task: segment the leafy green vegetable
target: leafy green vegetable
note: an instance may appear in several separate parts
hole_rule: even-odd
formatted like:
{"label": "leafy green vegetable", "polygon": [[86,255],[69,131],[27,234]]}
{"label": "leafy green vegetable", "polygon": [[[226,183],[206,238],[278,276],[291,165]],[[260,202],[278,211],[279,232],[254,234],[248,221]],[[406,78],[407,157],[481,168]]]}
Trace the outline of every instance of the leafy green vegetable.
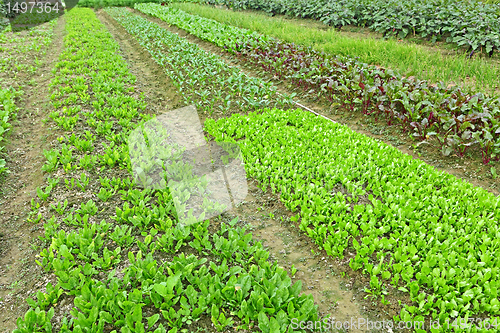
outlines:
{"label": "leafy green vegetable", "polygon": [[[67,13],[64,49],[54,71],[53,119],[61,131],[66,130],[64,118],[78,117],[72,133],[62,136],[54,149],[43,153],[48,158],[43,170],[51,174],[46,185],[38,188],[39,199],[32,199],[30,219],[34,224],[43,221],[44,247],[35,262],[55,277],[56,283],[47,285],[44,292],[38,292],[35,298],[27,300],[29,308],[24,317],[18,319],[16,332],[51,332],[54,313],[59,310],[63,299],[72,302],[69,313],[64,313],[59,325],[59,332],[100,332],[107,331],[164,333],[188,330],[203,317],[211,319],[218,330],[234,326],[248,330],[257,325],[259,314],[264,311],[275,328],[278,322],[282,331],[286,330],[292,319],[318,320],[318,313],[311,296],[301,295],[301,282],[293,284],[287,272],[275,262],[269,261],[269,253],[246,229],[236,226],[236,220],[211,229],[209,221],[186,226],[179,224],[169,189],[137,189],[134,180],[129,177],[130,163],[126,138],[130,132],[152,117],[144,112],[146,107],[143,97],[134,93],[135,78],[128,71],[125,60],[120,56],[118,44],[91,10],[78,8]],[[73,163],[84,156],[99,157],[100,167],[74,172],[81,165]],[[68,200],[51,203],[49,199],[59,192],[60,177],[64,179]],[[243,92],[243,86],[250,81],[244,76],[225,68],[237,80],[234,96]],[[77,90],[81,93],[68,100]],[[84,111],[93,108],[95,112]]]}
{"label": "leafy green vegetable", "polygon": [[479,93],[471,96],[457,87],[434,86],[424,81],[409,80],[394,72],[361,63],[352,59],[334,57],[317,52],[313,49],[279,41],[275,39],[194,15],[188,14],[180,10],[153,4],[139,4],[134,7],[143,12],[160,18],[220,47],[240,57],[241,61],[248,61],[262,68],[279,79],[286,79],[294,83],[297,87],[338,104],[343,108],[386,119],[388,124],[399,124],[404,132],[413,131],[413,136],[422,141],[434,138],[445,156],[454,151],[459,156],[463,156],[470,147],[481,149],[484,164],[488,163],[493,158],[497,159],[500,152],[500,124],[496,118],[500,108],[500,98],[485,96]]}
{"label": "leafy green vegetable", "polygon": [[[406,306],[396,319],[406,321],[422,316],[427,316],[442,323],[459,318],[472,318],[483,314],[493,319],[500,315],[497,288],[500,282],[498,273],[500,268],[499,240],[500,198],[451,175],[437,171],[430,166],[392,147],[351,130],[345,126],[328,121],[301,110],[282,111],[277,108],[257,114],[237,115],[216,121],[210,119],[205,122],[205,128],[217,141],[238,142],[244,155],[247,174],[259,180],[262,187],[278,194],[286,207],[299,213],[298,226],[330,255],[343,258],[346,252],[357,253],[349,262],[354,270],[361,270],[370,275],[370,293],[376,297],[384,297],[384,285],[390,284],[408,293],[417,306]],[[272,323],[259,314],[259,328],[266,331]],[[346,188],[347,193],[340,191],[340,187]]]}
{"label": "leafy green vegetable", "polygon": [[341,2],[330,0],[224,0],[182,0],[178,2],[189,2],[208,3],[214,5],[225,5],[231,8],[240,10],[251,9],[260,10],[274,14],[283,14],[298,17],[318,20],[326,24],[340,28],[346,25],[366,26],[387,36],[396,36],[400,38],[417,34],[423,37],[428,37],[434,41],[438,38],[443,38],[460,46],[464,45],[473,50],[481,48],[491,55],[493,51],[500,48],[500,11],[497,5],[477,1],[413,0],[397,1],[367,0],[363,1],[345,0]]}

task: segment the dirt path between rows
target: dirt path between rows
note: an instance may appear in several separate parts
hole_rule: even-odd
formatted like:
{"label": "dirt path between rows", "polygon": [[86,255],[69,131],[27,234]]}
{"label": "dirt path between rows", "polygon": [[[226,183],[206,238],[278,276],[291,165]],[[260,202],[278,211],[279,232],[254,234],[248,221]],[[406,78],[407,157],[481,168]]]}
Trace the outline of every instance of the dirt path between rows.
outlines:
{"label": "dirt path between rows", "polygon": [[152,59],[147,51],[143,49],[139,43],[133,38],[128,33],[103,11],[98,11],[97,16],[116,40],[120,46],[121,54],[126,61],[128,65],[130,72],[137,77],[137,86],[144,95],[150,112],[156,114],[166,112],[184,106],[176,88],[165,74],[160,66]]}
{"label": "dirt path between rows", "polygon": [[15,322],[18,317],[23,315],[27,308],[26,297],[34,298],[37,291],[45,286],[46,282],[41,268],[35,262],[35,256],[38,252],[38,242],[39,229],[43,230],[42,223],[35,224],[26,221],[31,208],[31,199],[36,197],[36,188],[44,182],[44,176],[41,168],[45,160],[43,153],[43,149],[50,149],[50,143],[56,138],[50,126],[44,122],[48,114],[50,98],[49,85],[53,76],[51,72],[63,47],[63,40],[65,33],[65,18],[61,17],[54,29],[53,41],[49,46],[45,55],[41,60],[41,65],[33,76],[29,78],[34,84],[24,87],[25,93],[22,98],[17,119],[13,124],[13,131],[6,149],[7,163],[10,173],[3,183],[0,199],[0,332],[11,332],[16,326]]}
{"label": "dirt path between rows", "polygon": [[[318,253],[318,247],[291,222],[290,217],[294,215],[283,206],[276,195],[264,192],[256,186],[255,181],[249,180],[248,195],[243,203],[236,208],[223,214],[221,219],[227,222],[236,217],[249,228],[257,239],[262,241],[271,255],[271,259],[275,260],[290,272],[293,264],[298,270],[293,280],[301,280],[304,292],[313,295],[322,317],[333,317],[337,321],[349,321],[353,318],[366,318],[374,321],[383,319],[388,320],[399,314],[400,309],[396,299],[391,299],[392,304],[382,307],[379,302],[371,302],[371,299],[365,299],[364,287],[370,284],[365,275],[353,273],[347,263],[331,258],[322,251]],[[151,96],[160,95],[167,91],[169,96],[173,93],[167,77],[162,68],[153,61],[150,56],[125,29],[103,11],[99,11],[98,16],[118,42],[134,74],[149,83],[147,87]],[[196,43],[209,52],[217,53],[217,48],[192,36],[187,36],[188,41]],[[171,31],[186,38],[187,34],[160,21],[152,20]],[[401,293],[391,290],[391,294],[399,299],[405,299]],[[350,332],[363,332],[368,330],[351,329]],[[205,115],[199,115],[203,122]],[[350,271],[351,276],[345,274]]]}

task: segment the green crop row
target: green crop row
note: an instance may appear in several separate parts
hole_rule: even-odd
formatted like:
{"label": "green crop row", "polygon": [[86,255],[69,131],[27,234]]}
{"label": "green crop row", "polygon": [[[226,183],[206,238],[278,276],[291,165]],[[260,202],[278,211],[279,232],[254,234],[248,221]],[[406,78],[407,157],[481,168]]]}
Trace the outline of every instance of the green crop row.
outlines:
{"label": "green crop row", "polygon": [[403,131],[413,132],[413,137],[423,141],[433,137],[445,156],[454,151],[459,156],[463,156],[466,150],[475,145],[481,149],[484,163],[488,163],[493,158],[497,158],[500,151],[500,124],[497,119],[500,105],[500,98],[485,96],[481,94],[470,95],[464,92],[458,87],[447,87],[442,84],[435,87],[424,81],[409,80],[392,71],[381,69],[361,63],[349,58],[339,58],[317,52],[313,49],[282,42],[276,39],[184,12],[180,10],[153,4],[139,4],[134,7],[146,14],[155,16],[239,56],[241,60],[253,63],[278,78],[290,80],[298,87],[337,104],[352,111],[356,110],[379,117],[386,118],[389,125],[393,123],[399,124]]}
{"label": "green crop row", "polygon": [[44,26],[37,28],[25,33],[13,33],[9,27],[0,32],[0,79],[1,83],[0,92],[0,176],[7,172],[5,159],[1,158],[2,154],[5,137],[11,128],[12,122],[16,117],[18,110],[15,99],[23,95],[22,87],[25,82],[21,82],[17,79],[20,74],[34,74],[37,68],[40,64],[39,58],[45,55],[47,46],[51,43],[53,34],[53,28],[56,22],[52,22]]}
{"label": "green crop row", "polygon": [[368,293],[386,303],[385,296],[396,289],[408,293],[414,305],[404,307],[396,320],[405,322],[439,320],[441,327],[431,332],[479,332],[474,322],[473,329],[467,330],[460,322],[466,323],[469,318],[490,318],[481,325],[498,328],[500,275],[500,198],[451,175],[437,171],[430,166],[392,147],[351,130],[345,126],[325,120],[300,110],[285,112],[276,108],[259,114],[237,115],[216,121],[206,120],[205,128],[217,141],[238,142],[244,155],[247,175],[259,180],[263,190],[269,189],[278,196],[287,208],[298,213],[293,219],[305,233],[330,255],[341,258],[348,256],[350,267],[370,275]]}
{"label": "green crop row", "polygon": [[[44,153],[46,161],[42,168],[48,174],[46,186],[37,187],[37,198],[31,201],[30,223],[43,223],[43,234],[40,238],[45,245],[36,260],[52,282],[27,301],[30,308],[23,317],[18,319],[16,332],[179,332],[194,331],[204,318],[209,320],[208,331],[222,331],[232,327],[253,330],[257,327],[263,332],[291,332],[291,320],[318,320],[318,314],[311,295],[301,295],[301,282],[294,283],[283,268],[268,260],[269,254],[236,220],[214,226],[208,221],[186,226],[178,225],[172,197],[168,189],[138,189],[130,176],[131,170],[127,135],[155,117],[145,112],[146,104],[141,93],[135,91],[136,78],[129,73],[126,62],[119,54],[119,46],[91,10],[78,8],[67,13],[64,49],[60,56],[50,85],[53,123],[62,134],[56,147]],[[70,310],[62,306],[69,301]]]}
{"label": "green crop row", "polygon": [[[18,109],[15,103],[15,99],[18,94],[14,89],[10,88],[8,89],[0,89],[0,154],[2,153],[5,136],[11,126],[10,122],[15,118]],[[0,157],[0,176],[7,172],[6,163],[5,159]]]}
{"label": "green crop row", "polygon": [[250,110],[271,106],[283,106],[290,105],[293,96],[279,96],[274,85],[257,78],[249,77],[238,69],[227,65],[220,57],[206,52],[196,45],[162,28],[146,19],[133,14],[123,8],[111,8],[105,10],[137,39],[142,46],[149,52],[154,60],[163,67],[179,91],[186,103],[195,105],[199,109],[211,115],[216,111],[220,114]]}
{"label": "green crop row", "polygon": [[183,0],[187,2],[207,3],[214,5],[224,5],[236,9],[253,9],[275,14],[283,14],[296,17],[316,19],[326,24],[340,28],[346,25],[353,25],[367,27],[388,36],[397,36],[401,38],[411,35],[417,35],[430,38],[434,41],[438,38],[443,38],[459,46],[465,46],[474,51],[480,49],[492,55],[494,49],[500,49],[500,9],[498,5],[484,3],[476,1],[416,0],[397,1],[369,0],[360,1],[348,0],[340,1],[326,0]]}
{"label": "green crop row", "polygon": [[29,75],[33,75],[40,64],[40,58],[46,54],[48,45],[52,42],[53,32],[57,20],[52,20],[51,22],[23,32],[17,32],[13,33],[10,26],[0,34],[0,71],[6,75],[5,80],[2,84],[4,86],[12,86],[16,87],[23,83],[17,80],[19,73],[25,73]]}
{"label": "green crop row", "polygon": [[168,6],[183,10],[190,13],[231,25],[247,29],[278,38],[284,41],[314,48],[319,51],[334,55],[356,57],[362,62],[395,70],[408,77],[413,76],[433,82],[443,81],[448,84],[462,84],[466,87],[470,87],[483,92],[490,92],[500,87],[500,67],[496,65],[494,61],[479,57],[467,58],[468,54],[444,55],[438,50],[432,50],[427,47],[413,43],[402,43],[395,39],[359,38],[331,29],[319,29],[299,20],[290,20],[286,18],[277,16],[271,16],[263,12],[243,12],[194,3],[173,3]]}

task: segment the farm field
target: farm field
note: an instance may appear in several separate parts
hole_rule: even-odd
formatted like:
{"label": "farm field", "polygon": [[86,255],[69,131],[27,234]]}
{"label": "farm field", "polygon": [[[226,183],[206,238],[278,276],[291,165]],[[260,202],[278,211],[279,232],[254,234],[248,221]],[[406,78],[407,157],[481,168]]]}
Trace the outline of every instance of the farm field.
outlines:
{"label": "farm field", "polygon": [[[302,53],[308,54],[309,60],[333,62],[332,67],[342,64],[348,69],[322,67],[321,80],[316,79],[317,68],[296,78],[296,74],[298,63],[285,58],[285,54],[279,51],[280,47],[290,45],[265,36],[256,34],[248,36],[245,29],[240,29],[175,10],[165,9],[155,5],[138,5],[138,9],[167,21],[158,20],[155,22],[167,29],[171,23],[188,30],[188,35],[182,30],[172,30],[205,47],[207,51],[217,53],[233,65],[256,76],[261,76],[275,83],[286,91],[292,91],[316,110],[361,132],[375,137],[440,168],[496,192],[495,161],[490,159],[489,165],[474,162],[481,158],[476,150],[469,149],[470,142],[463,141],[468,137],[473,138],[466,127],[468,122],[463,118],[457,122],[446,117],[436,117],[436,112],[428,112],[433,105],[438,105],[445,113],[450,112],[447,96],[451,95],[453,104],[457,94],[467,96],[458,87],[439,88],[424,81],[407,79],[391,71],[384,72],[394,85],[391,92],[377,88],[380,69],[371,67],[350,58],[323,57],[317,53],[308,51],[298,46],[293,46],[294,50],[288,52],[295,53],[295,61],[300,61]],[[483,96],[487,99],[479,104],[490,103],[493,116],[497,111],[498,97]],[[338,89],[331,88],[332,78],[343,77],[336,84],[341,85],[342,92],[339,98]],[[466,132],[452,134],[449,127],[452,122]],[[404,89],[399,88],[399,84],[408,85],[410,91],[418,87],[419,93],[403,93]],[[344,113],[346,104],[351,109],[362,110],[361,115],[350,111]],[[421,107],[419,113],[410,112],[405,115],[409,108]],[[387,104],[387,95],[396,93],[392,102]],[[456,155],[464,155],[472,158],[457,160]],[[433,132],[441,126],[447,130],[443,132]],[[358,84],[359,77],[367,78],[364,82]],[[256,44],[252,38],[259,38],[263,40]],[[408,135],[420,139],[408,141]],[[273,52],[265,51],[268,45],[273,48]],[[349,99],[343,99],[348,90],[350,94]],[[431,122],[440,118],[441,125]],[[218,31],[227,31],[227,36],[221,35]],[[476,122],[473,112],[469,119]],[[392,74],[402,81],[392,80]],[[381,100],[374,102],[378,93]],[[390,107],[397,110],[387,110],[385,105]],[[272,58],[277,56],[281,57],[279,61]],[[259,49],[250,49],[257,44]],[[338,104],[343,104],[344,108],[338,108]],[[318,103],[322,98],[326,103]],[[398,106],[399,102],[408,104]],[[469,107],[463,105],[462,111]],[[246,46],[243,41],[250,41]],[[384,107],[376,107],[382,103]],[[466,125],[461,127],[460,122]]]}
{"label": "farm field", "polygon": [[[401,331],[432,332],[497,332],[500,314],[498,240],[500,215],[497,177],[500,131],[498,116],[500,101],[497,95],[405,77],[396,70],[373,66],[347,56],[334,56],[310,46],[180,10],[186,4],[166,6],[152,3],[124,4],[132,7],[76,8],[58,19],[23,33],[3,32],[0,47],[4,55],[0,95],[4,134],[0,159],[1,184],[0,203],[0,332],[285,332],[316,331],[315,326],[299,327],[296,322],[317,322],[329,317],[329,323],[352,322],[352,318],[417,325]],[[145,132],[173,110],[196,110],[208,146],[221,145],[233,159],[231,147],[242,149],[248,193],[229,210],[196,223],[185,224],[179,207],[190,205],[189,196],[179,196],[174,187],[148,187],[152,180],[136,172],[139,160],[142,173],[154,168],[138,154],[134,134],[144,133],[148,148],[158,142]],[[201,192],[204,185],[172,154],[175,169],[167,169],[168,178],[193,181]],[[390,331],[399,329],[336,326],[334,332]],[[159,165],[165,168],[167,152],[160,151]]]}
{"label": "farm field", "polygon": [[235,26],[248,29],[275,37],[284,41],[313,47],[317,50],[336,55],[358,57],[361,62],[394,69],[406,76],[414,76],[434,82],[444,81],[449,84],[456,84],[482,91],[498,90],[499,57],[495,52],[492,57],[478,57],[466,58],[470,53],[466,53],[449,43],[442,42],[438,43],[426,42],[425,38],[414,37],[402,39],[394,38],[384,39],[382,34],[374,32],[367,28],[352,26],[347,26],[339,30],[312,19],[296,18],[284,15],[275,15],[271,17],[268,13],[255,10],[236,11],[217,8],[210,6],[187,2],[174,2],[170,6],[193,14]]}
{"label": "farm field", "polygon": [[500,11],[498,4],[478,1],[462,2],[436,1],[388,1],[368,0],[361,3],[354,1],[337,2],[326,0],[315,0],[306,2],[295,0],[250,1],[246,0],[180,0],[179,2],[207,3],[213,5],[220,5],[239,10],[251,9],[260,10],[272,15],[283,14],[293,17],[308,18],[317,20],[331,26],[341,29],[345,26],[354,26],[365,27],[384,34],[384,36],[396,36],[400,38],[415,36],[429,37],[433,41],[444,39],[448,42],[467,47],[472,51],[480,51],[491,55],[500,46],[498,22]]}

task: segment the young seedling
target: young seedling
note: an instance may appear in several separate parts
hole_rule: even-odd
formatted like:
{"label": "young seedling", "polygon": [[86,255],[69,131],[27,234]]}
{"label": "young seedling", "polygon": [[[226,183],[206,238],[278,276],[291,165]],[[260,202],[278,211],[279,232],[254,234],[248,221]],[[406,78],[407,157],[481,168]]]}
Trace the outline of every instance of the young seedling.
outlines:
{"label": "young seedling", "polygon": [[79,189],[80,187],[80,189],[83,193],[88,185],[89,185],[90,179],[85,173],[82,173],[79,180],[76,181],[76,184]]}
{"label": "young seedling", "polygon": [[63,215],[68,205],[68,201],[66,198],[64,202],[59,202],[56,204],[51,204],[51,208],[56,211],[59,215]]}

